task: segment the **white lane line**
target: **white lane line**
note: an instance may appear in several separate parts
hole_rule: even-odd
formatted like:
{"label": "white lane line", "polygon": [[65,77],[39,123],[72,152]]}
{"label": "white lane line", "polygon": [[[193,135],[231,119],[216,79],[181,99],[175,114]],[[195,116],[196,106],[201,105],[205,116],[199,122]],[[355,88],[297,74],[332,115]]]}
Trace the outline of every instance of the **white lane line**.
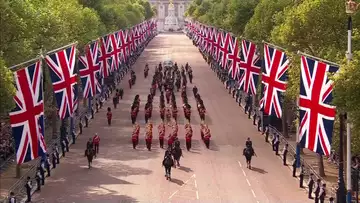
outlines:
{"label": "white lane line", "polygon": [[250,187],[251,187],[251,185],[248,179],[246,179],[247,182]]}
{"label": "white lane line", "polygon": [[195,188],[197,188],[197,182],[198,181],[194,180]]}
{"label": "white lane line", "polygon": [[196,193],[196,197],[199,201],[199,194],[197,190]]}
{"label": "white lane line", "polygon": [[260,203],[258,200],[257,203]]}
{"label": "white lane line", "polygon": [[245,177],[246,177],[246,174],[244,170],[242,168],[242,171]]}
{"label": "white lane line", "polygon": [[178,191],[178,190],[174,192],[169,198],[170,200]]}
{"label": "white lane line", "polygon": [[256,198],[256,195],[253,189],[251,189],[251,191],[254,197]]}
{"label": "white lane line", "polygon": [[238,161],[239,166],[242,167],[242,165],[240,161]]}

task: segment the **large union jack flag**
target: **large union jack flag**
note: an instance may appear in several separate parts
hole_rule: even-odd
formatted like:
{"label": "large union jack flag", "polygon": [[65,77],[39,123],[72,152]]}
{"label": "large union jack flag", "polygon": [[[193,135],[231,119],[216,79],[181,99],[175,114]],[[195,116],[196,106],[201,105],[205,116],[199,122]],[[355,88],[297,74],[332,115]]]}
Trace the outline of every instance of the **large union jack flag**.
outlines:
{"label": "large union jack flag", "polygon": [[77,107],[78,102],[77,83],[77,75],[75,72],[75,65],[76,45],[72,45],[72,46],[57,52],[47,55],[45,59],[50,69],[50,74],[57,103],[59,111],[59,115],[60,119],[63,119],[73,115]]}
{"label": "large union jack flag", "polygon": [[111,34],[109,35],[107,35],[100,38],[100,52],[99,59],[101,70],[101,74],[102,78],[106,78],[112,73],[113,65],[113,57],[114,57],[112,53]]}
{"label": "large union jack flag", "polygon": [[301,75],[300,86],[299,107],[300,115],[299,138],[302,147],[306,148],[320,154],[328,156],[331,150],[332,136],[334,121],[336,114],[336,107],[331,105],[332,99],[333,81],[329,80],[327,73],[334,73],[338,71],[338,67],[321,62],[308,57],[302,56],[301,59]]}
{"label": "large union jack flag", "polygon": [[281,118],[282,116],[282,105],[280,100],[281,94],[286,91],[287,70],[289,65],[289,61],[286,55],[283,51],[274,48],[264,43],[264,62],[265,66],[262,73],[263,95],[262,99],[260,101],[260,107],[266,115],[272,115]]}
{"label": "large union jack flag", "polygon": [[119,33],[118,32],[114,32],[116,33],[110,34],[110,39],[111,53],[113,57],[112,58],[111,71],[113,72],[119,69],[120,65],[121,57],[122,59],[121,52],[121,48],[117,45],[119,45],[118,41],[119,37]]}
{"label": "large union jack flag", "polygon": [[46,147],[44,139],[44,113],[43,90],[43,77],[40,60],[36,63],[17,71],[14,73],[16,85],[16,94],[14,97],[16,107],[10,112],[10,121],[15,142],[16,156],[17,163],[20,164],[30,161],[46,153]]}
{"label": "large union jack flag", "polygon": [[118,47],[120,48],[121,52],[121,54],[123,62],[126,62],[127,60],[128,55],[127,50],[128,45],[127,40],[126,33],[122,30],[121,29],[118,33]]}
{"label": "large union jack flag", "polygon": [[219,63],[219,61],[221,57],[221,45],[222,41],[221,43],[223,32],[221,30],[217,30],[216,32],[216,36],[214,46],[214,57],[217,63],[218,61]]}
{"label": "large union jack flag", "polygon": [[222,36],[222,41],[220,49],[221,55],[221,59],[220,63],[222,67],[222,68],[226,69],[228,66],[228,56],[231,51],[230,44],[230,42],[232,38],[231,34],[229,33],[222,32],[221,38]]}
{"label": "large union jack flag", "polygon": [[214,37],[213,30],[215,30],[211,27],[208,27],[207,34],[208,32],[208,38],[207,51],[209,54],[213,54],[213,49]]}
{"label": "large union jack flag", "polygon": [[80,56],[79,59],[79,73],[81,78],[81,82],[83,87],[83,94],[84,98],[93,98],[93,97],[101,92],[101,84],[99,83],[100,73],[99,52],[98,46],[98,42],[96,41],[86,46],[86,51],[85,56]]}
{"label": "large union jack flag", "polygon": [[240,54],[241,54],[237,38],[233,36],[229,36],[231,37],[230,44],[230,50],[231,50],[227,57],[229,62],[230,62],[228,71],[232,78],[234,79],[238,76],[239,70],[239,66],[241,59]]}
{"label": "large union jack flag", "polygon": [[260,71],[261,69],[261,62],[260,55],[257,51],[257,47],[256,44],[246,40],[242,40],[242,47],[241,52],[242,50],[240,66],[240,71],[239,88],[245,92],[247,93],[251,93],[252,95],[256,95],[256,88]]}

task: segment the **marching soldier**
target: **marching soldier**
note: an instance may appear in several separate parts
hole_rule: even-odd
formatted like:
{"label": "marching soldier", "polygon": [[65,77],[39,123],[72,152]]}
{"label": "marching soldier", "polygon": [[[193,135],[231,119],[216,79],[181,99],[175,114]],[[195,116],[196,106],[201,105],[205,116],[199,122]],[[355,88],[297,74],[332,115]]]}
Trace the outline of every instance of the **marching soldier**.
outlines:
{"label": "marching soldier", "polygon": [[131,118],[132,124],[135,124],[138,110],[138,106],[133,106],[132,110],[131,111]]}
{"label": "marching soldier", "polygon": [[200,124],[200,129],[201,139],[204,140],[204,132],[205,124],[203,123]]}
{"label": "marching soldier", "polygon": [[150,118],[151,108],[150,106],[152,105],[149,103],[148,102],[145,106],[145,123],[147,123],[149,118]]}
{"label": "marching soldier", "polygon": [[152,125],[153,124],[149,123],[146,128],[146,136],[145,134],[146,138],[145,136],[146,145],[148,150],[151,151],[152,137]]}
{"label": "marching soldier", "polygon": [[174,103],[172,106],[172,117],[173,117],[176,122],[177,120],[177,114],[178,112],[176,104]]}
{"label": "marching soldier", "polygon": [[169,107],[167,108],[166,109],[166,117],[168,122],[172,121],[171,120],[171,111]]}
{"label": "marching soldier", "polygon": [[32,182],[29,176],[27,177],[27,181],[25,185],[27,197],[27,202],[31,202],[31,196]]}
{"label": "marching soldier", "polygon": [[122,100],[124,92],[124,91],[121,87],[119,90],[119,96],[121,100]]}
{"label": "marching soldier", "polygon": [[138,144],[139,138],[140,129],[140,125],[136,123],[134,126],[134,130],[132,136],[133,149],[135,149]]}
{"label": "marching soldier", "polygon": [[211,136],[210,130],[206,124],[204,128],[205,129],[204,136],[204,140],[206,147],[207,148],[209,149],[210,140]]}
{"label": "marching soldier", "polygon": [[185,117],[190,123],[191,112],[191,108],[189,104],[184,104],[184,111]]}
{"label": "marching soldier", "polygon": [[202,107],[199,103],[200,108],[199,106],[199,113],[201,121],[204,121],[205,119],[205,112],[206,112],[204,107]]}
{"label": "marching soldier", "polygon": [[191,148],[191,144],[192,134],[193,133],[191,125],[189,123],[185,125],[186,135],[186,146],[188,152]]}
{"label": "marching soldier", "polygon": [[40,167],[38,167],[37,170],[35,178],[37,183],[37,187],[36,191],[40,191],[41,189],[41,181],[43,177],[41,176]]}
{"label": "marching soldier", "polygon": [[98,134],[96,132],[95,134],[92,141],[94,145],[95,155],[96,158],[96,154],[100,153],[99,152],[99,148],[100,138]]}
{"label": "marching soldier", "polygon": [[162,121],[164,122],[165,114],[165,107],[161,105],[160,106],[160,116]]}
{"label": "marching soldier", "polygon": [[112,115],[111,109],[109,106],[107,109],[107,114],[106,114],[109,127],[111,125]]}
{"label": "marching soldier", "polygon": [[164,141],[165,131],[165,125],[163,122],[159,124],[158,129],[159,135],[159,139],[160,147],[163,148]]}
{"label": "marching soldier", "polygon": [[175,137],[177,137],[178,133],[178,124],[175,122],[177,121],[175,121],[172,127],[173,127],[173,132],[172,136]]}

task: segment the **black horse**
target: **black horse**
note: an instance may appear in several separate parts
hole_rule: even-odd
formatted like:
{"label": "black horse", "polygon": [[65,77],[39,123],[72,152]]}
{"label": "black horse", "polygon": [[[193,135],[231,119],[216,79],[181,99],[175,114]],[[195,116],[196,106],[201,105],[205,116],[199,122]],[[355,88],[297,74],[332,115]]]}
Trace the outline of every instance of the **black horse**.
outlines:
{"label": "black horse", "polygon": [[93,158],[95,155],[95,150],[93,148],[89,148],[85,150],[85,156],[87,157],[88,161],[88,167],[90,170],[92,162]]}

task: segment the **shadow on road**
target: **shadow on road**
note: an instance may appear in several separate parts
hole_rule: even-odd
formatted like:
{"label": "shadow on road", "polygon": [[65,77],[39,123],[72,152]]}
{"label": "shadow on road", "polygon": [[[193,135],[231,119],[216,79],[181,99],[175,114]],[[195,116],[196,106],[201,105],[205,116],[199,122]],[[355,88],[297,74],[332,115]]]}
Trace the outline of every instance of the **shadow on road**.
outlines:
{"label": "shadow on road", "polygon": [[220,151],[219,147],[215,141],[214,140],[210,140],[210,143],[209,150],[216,151]]}
{"label": "shadow on road", "polygon": [[171,181],[172,182],[180,186],[181,186],[185,183],[183,181],[178,179],[172,178]]}
{"label": "shadow on road", "polygon": [[251,167],[251,170],[261,174],[265,174],[268,173],[268,172],[262,169],[254,167]]}
{"label": "shadow on road", "polygon": [[182,166],[181,167],[180,165],[179,170],[181,170],[187,173],[194,171],[190,168]]}

